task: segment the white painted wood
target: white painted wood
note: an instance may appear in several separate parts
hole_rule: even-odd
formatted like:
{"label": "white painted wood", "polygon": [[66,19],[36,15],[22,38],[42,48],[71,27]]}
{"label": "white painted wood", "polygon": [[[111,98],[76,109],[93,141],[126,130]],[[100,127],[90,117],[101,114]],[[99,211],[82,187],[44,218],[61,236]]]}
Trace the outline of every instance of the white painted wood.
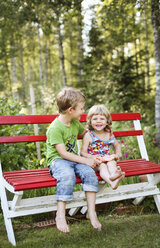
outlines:
{"label": "white painted wood", "polygon": [[15,193],[14,187],[7,182],[4,178],[2,178],[3,184],[6,189],[10,192],[14,194],[20,195],[24,192],[22,191],[16,191]]}
{"label": "white painted wood", "polygon": [[6,192],[4,185],[2,184],[3,180],[3,179],[2,171],[1,162],[0,163],[0,191],[1,205],[4,217],[5,224],[7,232],[8,239],[14,247],[15,245],[16,247],[16,244],[13,228],[11,220],[9,217],[9,211]]}
{"label": "white painted wood", "polygon": [[72,216],[76,214],[79,210],[81,208],[77,207],[77,209],[75,206],[73,209],[72,207],[69,211],[69,215]]}
{"label": "white painted wood", "polygon": [[[138,143],[141,155],[141,157],[147,159],[145,160],[149,160],[145,144],[144,140],[143,135],[138,135],[137,138]],[[141,125],[139,120],[135,120],[133,121],[135,129],[136,130],[142,130]]]}
{"label": "white painted wood", "polygon": [[160,195],[155,195],[153,196],[157,207],[159,214],[160,212]]}
{"label": "white painted wood", "polygon": [[14,195],[14,197],[12,201],[11,208],[13,211],[17,205],[20,204],[21,199],[23,195],[23,193],[22,191],[20,195],[15,194],[17,195]]}
{"label": "white painted wood", "polygon": [[84,208],[83,206],[80,212],[83,214],[85,214],[86,213],[88,208],[86,207],[88,206],[84,206]]}

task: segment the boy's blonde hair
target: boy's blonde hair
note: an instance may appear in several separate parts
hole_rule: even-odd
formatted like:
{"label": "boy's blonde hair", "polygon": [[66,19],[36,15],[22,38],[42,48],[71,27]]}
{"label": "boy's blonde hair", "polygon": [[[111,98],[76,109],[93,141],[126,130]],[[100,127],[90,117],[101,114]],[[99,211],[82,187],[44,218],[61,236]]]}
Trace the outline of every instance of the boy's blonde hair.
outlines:
{"label": "boy's blonde hair", "polygon": [[57,104],[59,111],[59,113],[63,113],[62,114],[66,113],[66,110],[71,107],[74,109],[75,109],[79,102],[85,102],[85,97],[83,93],[80,90],[69,87],[65,87],[58,93],[57,98]]}
{"label": "boy's blonde hair", "polygon": [[107,108],[103,105],[95,105],[91,107],[88,112],[87,119],[87,126],[89,130],[93,130],[93,128],[91,124],[91,120],[94,114],[95,115],[103,115],[105,116],[107,120],[107,124],[105,128],[105,131],[107,131],[111,132],[112,124],[112,119],[110,113]]}

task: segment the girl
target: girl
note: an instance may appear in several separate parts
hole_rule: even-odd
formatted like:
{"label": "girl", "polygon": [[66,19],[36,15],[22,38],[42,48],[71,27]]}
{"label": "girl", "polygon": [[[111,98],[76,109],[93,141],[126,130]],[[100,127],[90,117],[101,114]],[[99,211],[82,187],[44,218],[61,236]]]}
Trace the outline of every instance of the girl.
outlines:
{"label": "girl", "polygon": [[[101,178],[109,184],[111,185],[112,189],[117,189],[120,181],[125,177],[125,173],[121,171],[120,167],[117,165],[116,160],[122,157],[120,145],[113,134],[111,127],[112,127],[112,120],[109,112],[104,105],[95,105],[89,109],[87,118],[87,122],[89,131],[85,135],[83,139],[81,151],[81,155],[87,158],[94,158],[96,162],[95,170],[100,172]],[[109,151],[111,144],[115,150],[115,154],[109,155]]]}

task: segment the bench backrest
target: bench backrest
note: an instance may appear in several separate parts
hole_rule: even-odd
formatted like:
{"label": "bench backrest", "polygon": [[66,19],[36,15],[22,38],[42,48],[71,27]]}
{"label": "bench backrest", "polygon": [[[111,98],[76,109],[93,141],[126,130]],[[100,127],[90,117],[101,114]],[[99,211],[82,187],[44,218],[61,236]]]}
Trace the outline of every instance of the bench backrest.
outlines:
{"label": "bench backrest", "polygon": [[[141,117],[140,113],[111,113],[112,121],[133,121],[135,130],[115,131],[114,134],[116,137],[133,136],[137,136],[139,146],[142,158],[144,158],[148,160],[148,158],[143,138],[143,134],[140,123]],[[0,125],[6,125],[25,124],[37,124],[50,123],[59,115],[19,115],[15,116],[0,116]],[[29,142],[46,141],[46,135],[44,134],[45,135],[14,136],[6,136],[0,137],[0,143],[10,143],[25,142]],[[86,122],[87,117],[86,113],[81,116],[80,122]]]}

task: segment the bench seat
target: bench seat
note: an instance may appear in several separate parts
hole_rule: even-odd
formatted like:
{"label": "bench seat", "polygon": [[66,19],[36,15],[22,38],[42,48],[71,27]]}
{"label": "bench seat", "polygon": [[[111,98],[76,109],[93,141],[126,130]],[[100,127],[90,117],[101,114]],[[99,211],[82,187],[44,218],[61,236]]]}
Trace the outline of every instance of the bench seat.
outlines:
{"label": "bench seat", "polygon": [[[50,176],[50,174],[48,168],[44,168],[46,169],[35,169],[29,170],[13,171],[3,172],[3,176],[6,181],[11,185],[13,186],[15,191],[28,190],[41,188],[50,187],[56,186],[56,179]],[[118,161],[118,164],[125,173],[126,177],[128,177],[137,175],[151,174],[160,172],[160,164],[156,164],[145,159],[134,159],[132,160],[128,160]],[[81,179],[77,177],[77,179],[76,183],[81,183]],[[97,172],[98,180],[102,180],[98,173]]]}

